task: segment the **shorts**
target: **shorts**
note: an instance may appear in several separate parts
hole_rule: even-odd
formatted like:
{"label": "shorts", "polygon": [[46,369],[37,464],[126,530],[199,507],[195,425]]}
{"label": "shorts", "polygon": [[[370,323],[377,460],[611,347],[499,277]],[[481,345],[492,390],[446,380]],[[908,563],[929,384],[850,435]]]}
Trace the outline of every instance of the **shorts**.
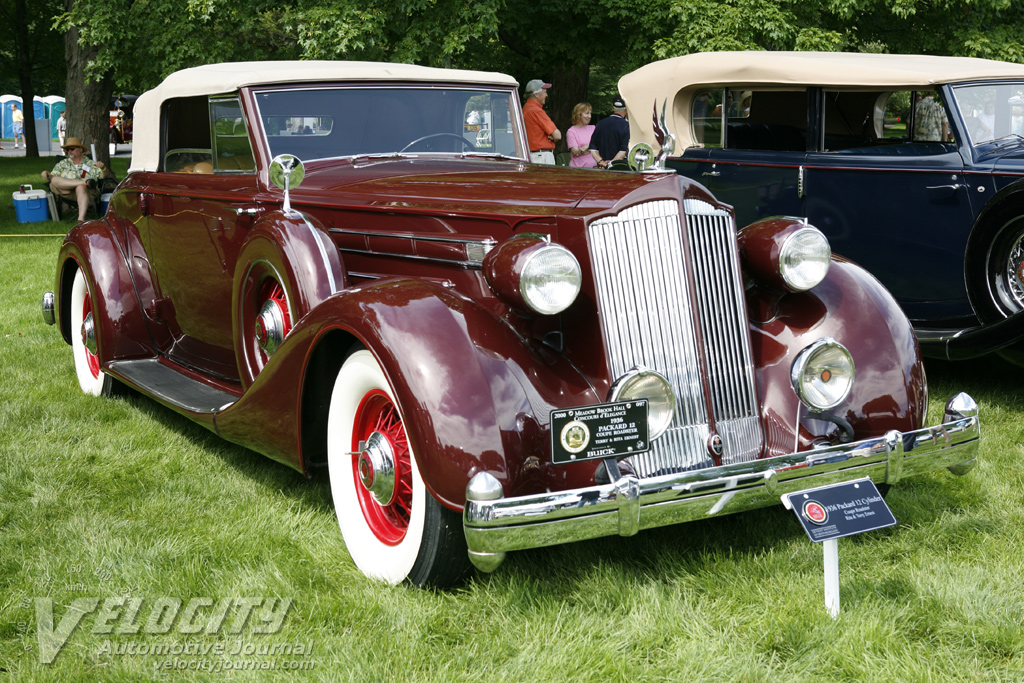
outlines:
{"label": "shorts", "polygon": [[13,133],[15,137],[23,135],[24,130],[24,126],[23,122],[13,122]]}

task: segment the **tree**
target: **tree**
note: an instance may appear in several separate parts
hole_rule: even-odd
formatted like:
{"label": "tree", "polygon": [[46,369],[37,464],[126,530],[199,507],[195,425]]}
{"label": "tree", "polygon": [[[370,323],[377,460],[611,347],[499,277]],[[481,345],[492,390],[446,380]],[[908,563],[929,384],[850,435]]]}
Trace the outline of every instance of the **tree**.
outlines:
{"label": "tree", "polygon": [[26,157],[39,157],[34,122],[34,101],[37,91],[36,87],[38,82],[50,83],[60,64],[60,34],[52,29],[53,21],[60,11],[59,0],[21,0],[0,0],[0,71],[17,76],[17,90],[22,98],[25,126]]}

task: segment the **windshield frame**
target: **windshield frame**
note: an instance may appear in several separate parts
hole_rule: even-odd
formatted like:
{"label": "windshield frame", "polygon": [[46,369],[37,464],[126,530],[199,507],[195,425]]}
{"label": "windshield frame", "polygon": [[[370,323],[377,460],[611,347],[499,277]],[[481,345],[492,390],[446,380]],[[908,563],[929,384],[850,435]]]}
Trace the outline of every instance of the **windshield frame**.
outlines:
{"label": "windshield frame", "polygon": [[[949,88],[952,98],[952,108],[960,119],[968,144],[978,153],[982,153],[1007,140],[1022,140],[1024,135],[1024,79],[1009,79],[1005,80],[978,81],[950,84]],[[991,129],[986,126],[988,103],[993,105]],[[991,91],[991,97],[986,97],[985,91]],[[980,109],[973,105],[983,103]]]}
{"label": "windshield frame", "polygon": [[[467,146],[457,151],[425,151],[418,149],[387,151],[360,151],[352,153],[331,153],[329,146],[322,146],[323,155],[297,155],[305,162],[339,159],[355,160],[360,158],[373,157],[416,158],[425,156],[451,158],[477,158],[484,156],[521,161],[529,161],[526,142],[526,136],[517,89],[511,86],[482,83],[443,83],[421,82],[415,83],[369,82],[354,83],[316,83],[292,84],[287,86],[273,85],[250,87],[247,99],[254,111],[251,128],[255,138],[268,159],[283,152],[276,150],[272,138],[268,133],[265,123],[271,117],[282,116],[277,112],[264,112],[261,108],[261,101],[268,95],[315,91],[354,91],[358,90],[389,91],[413,91],[417,90],[433,93],[440,91],[458,91],[507,97],[509,105],[508,131],[515,151],[510,153],[508,149],[488,151],[475,150]],[[331,114],[333,118],[333,131],[342,129],[345,123],[338,114]],[[319,141],[331,136],[315,136]],[[303,116],[312,116],[313,112],[303,112]],[[477,152],[469,156],[465,152]],[[408,142],[417,139],[411,136]]]}

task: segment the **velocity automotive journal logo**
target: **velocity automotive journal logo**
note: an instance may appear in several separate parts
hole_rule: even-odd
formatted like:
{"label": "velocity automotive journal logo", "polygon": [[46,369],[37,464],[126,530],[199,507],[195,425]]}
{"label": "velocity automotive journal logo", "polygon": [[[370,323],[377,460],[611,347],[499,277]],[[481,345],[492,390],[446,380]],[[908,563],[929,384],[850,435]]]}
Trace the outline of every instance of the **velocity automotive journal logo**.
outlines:
{"label": "velocity automotive journal logo", "polygon": [[[292,598],[261,597],[191,598],[187,602],[175,597],[142,598],[138,597],[85,597],[75,599],[58,620],[55,614],[53,599],[46,597],[34,597],[40,663],[51,664],[78,628],[90,628],[92,634],[116,636],[122,642],[127,636],[129,643],[105,641],[97,654],[178,655],[218,654],[291,654],[307,656],[311,648],[308,644],[276,643],[272,646],[258,646],[239,637],[232,643],[198,641],[199,636],[222,635],[269,635],[279,633],[293,602]],[[144,642],[131,636],[166,636],[173,632],[175,639],[169,642],[152,642],[154,638],[146,638]]]}

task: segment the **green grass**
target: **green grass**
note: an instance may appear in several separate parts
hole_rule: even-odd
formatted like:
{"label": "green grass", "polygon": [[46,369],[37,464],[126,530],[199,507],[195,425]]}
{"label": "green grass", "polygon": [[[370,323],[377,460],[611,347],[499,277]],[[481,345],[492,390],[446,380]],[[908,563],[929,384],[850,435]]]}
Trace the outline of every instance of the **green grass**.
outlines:
{"label": "green grass", "polygon": [[[823,611],[821,546],[809,542],[792,513],[776,508],[621,537],[511,554],[495,575],[478,575],[463,588],[447,593],[370,584],[351,564],[336,526],[328,486],[228,442],[144,398],[92,399],[78,392],[69,349],[39,315],[40,294],[52,286],[57,237],[0,237],[0,650],[0,671],[17,681],[135,681],[168,679],[155,665],[167,657],[103,652],[105,645],[191,643],[206,645],[312,643],[310,655],[247,657],[261,663],[284,660],[313,663],[312,671],[188,673],[196,680],[451,681],[1024,681],[1024,496],[1022,456],[1024,405],[1019,371],[994,359],[958,364],[930,363],[931,420],[937,420],[944,400],[958,389],[970,391],[983,407],[984,435],[981,465],[963,478],[942,472],[902,482],[887,497],[899,525],[839,541],[842,612],[834,621]],[[272,596],[294,599],[279,634],[159,634],[96,634],[97,617],[88,614],[51,665],[40,664],[35,598],[51,598],[57,623],[76,598],[161,598]],[[0,160],[0,189],[6,196],[37,169],[26,160]],[[0,212],[0,235],[25,234],[9,206]],[[32,234],[66,227],[32,223]]]}

